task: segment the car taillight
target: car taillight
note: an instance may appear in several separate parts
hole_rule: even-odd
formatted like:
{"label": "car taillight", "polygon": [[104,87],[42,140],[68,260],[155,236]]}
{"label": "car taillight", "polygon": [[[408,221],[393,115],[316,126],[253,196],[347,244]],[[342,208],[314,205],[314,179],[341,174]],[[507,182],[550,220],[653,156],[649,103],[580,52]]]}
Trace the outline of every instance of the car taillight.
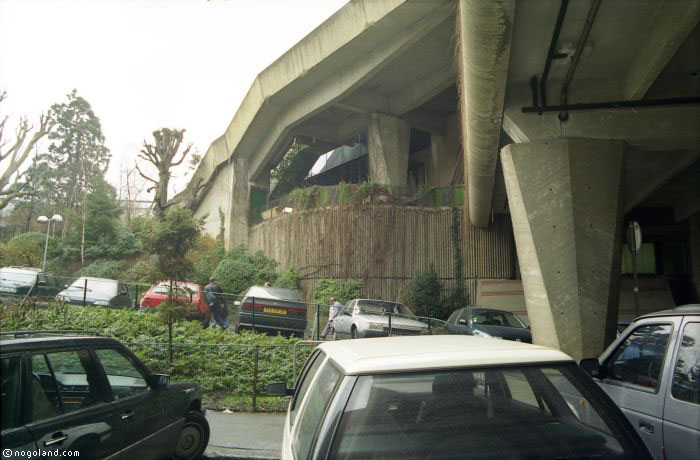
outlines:
{"label": "car taillight", "polygon": [[[243,310],[247,310],[252,311],[253,307],[253,304],[249,303],[244,303],[240,305],[240,309]],[[256,307],[259,307],[259,304],[256,304]]]}
{"label": "car taillight", "polygon": [[150,297],[143,297],[140,303],[141,308],[142,307],[155,307],[160,303],[160,299],[158,299]]}

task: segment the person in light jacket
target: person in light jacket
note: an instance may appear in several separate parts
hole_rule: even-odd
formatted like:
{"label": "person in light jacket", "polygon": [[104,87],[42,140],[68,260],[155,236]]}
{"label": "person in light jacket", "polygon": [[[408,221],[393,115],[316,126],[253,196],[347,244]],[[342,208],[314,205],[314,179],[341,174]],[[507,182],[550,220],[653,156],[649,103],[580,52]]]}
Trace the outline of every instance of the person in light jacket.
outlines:
{"label": "person in light jacket", "polygon": [[328,334],[334,331],[333,325],[333,321],[340,313],[343,307],[341,303],[337,301],[334,297],[330,299],[329,315],[329,319],[324,329],[320,335],[320,339],[324,340]]}

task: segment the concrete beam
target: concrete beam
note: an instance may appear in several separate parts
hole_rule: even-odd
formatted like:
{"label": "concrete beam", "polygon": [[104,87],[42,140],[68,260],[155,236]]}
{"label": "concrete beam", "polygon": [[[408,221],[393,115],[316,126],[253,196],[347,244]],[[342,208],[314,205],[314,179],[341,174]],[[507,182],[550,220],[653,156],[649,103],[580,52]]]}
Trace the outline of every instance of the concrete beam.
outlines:
{"label": "concrete beam", "polygon": [[457,12],[457,30],[459,45],[457,63],[460,70],[459,87],[463,143],[465,147],[466,168],[465,175],[468,192],[467,208],[472,225],[485,228],[489,222],[499,143],[510,54],[515,4],[515,0],[460,0]]}
{"label": "concrete beam", "polygon": [[534,113],[521,113],[521,107],[508,106],[505,111],[503,127],[507,134],[516,142],[532,142],[558,138],[578,138],[624,140],[638,150],[696,150],[700,144],[700,132],[697,128],[700,124],[700,107],[691,105],[669,106],[571,111],[567,122],[561,122],[556,112],[546,112],[541,115]]}
{"label": "concrete beam", "polygon": [[631,100],[642,99],[691,31],[700,22],[700,2],[693,0],[680,1],[676,0],[661,0],[658,6],[658,12],[652,23],[654,28],[649,31],[639,45],[635,55],[627,66],[627,71],[624,77],[624,98]]}
{"label": "concrete beam", "polygon": [[390,186],[405,187],[407,182],[408,162],[410,138],[410,127],[408,123],[396,117],[376,113],[370,115],[370,122],[368,130],[369,171],[370,179],[374,182]]}
{"label": "concrete beam", "polygon": [[410,123],[411,127],[436,135],[445,135],[447,127],[446,122],[446,118],[426,109],[416,109],[399,117]]}
{"label": "concrete beam", "polygon": [[510,144],[501,150],[501,160],[512,220],[516,245],[534,343],[560,349],[577,359],[599,355],[609,340],[613,337],[617,314],[622,212],[622,198],[625,143],[618,141],[584,140],[554,140],[525,144]]}
{"label": "concrete beam", "polygon": [[422,18],[411,27],[406,28],[402,31],[365,54],[358,61],[345,63],[344,72],[337,72],[306,94],[297,98],[276,117],[273,127],[266,131],[266,135],[262,141],[243,149],[255,152],[250,165],[254,176],[260,166],[268,162],[269,155],[296,125],[310,118],[327,107],[346,98],[366,82],[441,24],[452,13],[451,4],[442,2],[438,7],[431,10],[430,14]]}
{"label": "concrete beam", "polygon": [[376,112],[387,113],[389,110],[389,102],[388,98],[379,94],[365,90],[359,89],[345,99],[334,104],[337,107],[360,113],[369,113]]}
{"label": "concrete beam", "polygon": [[[695,151],[659,152],[650,152],[630,151],[627,156],[625,201],[624,208],[626,213],[632,210],[693,163],[700,158],[700,150]],[[700,202],[700,198],[694,201]],[[699,192],[696,198],[700,196]]]}
{"label": "concrete beam", "polygon": [[454,65],[450,64],[432,72],[427,76],[411,83],[406,87],[389,95],[389,113],[397,115],[402,115],[422,105],[448,88],[454,85],[456,81],[456,77],[453,66]]}

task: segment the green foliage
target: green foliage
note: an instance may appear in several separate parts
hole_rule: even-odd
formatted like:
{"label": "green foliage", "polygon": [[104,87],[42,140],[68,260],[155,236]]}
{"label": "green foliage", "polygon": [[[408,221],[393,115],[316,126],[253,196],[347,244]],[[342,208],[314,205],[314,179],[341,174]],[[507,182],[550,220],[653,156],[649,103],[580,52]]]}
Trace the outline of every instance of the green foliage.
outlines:
{"label": "green foliage", "polygon": [[198,240],[196,247],[188,254],[188,259],[192,262],[193,266],[192,280],[199,284],[206,285],[209,279],[225,255],[225,251],[223,242],[223,238],[215,240],[207,236],[201,236]]}
{"label": "green foliage", "polygon": [[350,203],[352,199],[352,186],[350,183],[342,182],[338,186],[338,202],[342,204]]}
{"label": "green foliage", "polygon": [[101,130],[101,124],[88,102],[74,90],[67,95],[66,102],[52,105],[50,112],[50,119],[55,125],[49,136],[50,143],[47,154],[39,155],[39,162],[46,174],[42,182],[48,189],[43,191],[45,196],[48,196],[62,208],[75,208],[81,203],[85,193],[93,190],[98,180],[102,178],[110,160],[110,154],[105,144],[105,138]]}
{"label": "green foliage", "polygon": [[365,286],[361,280],[345,279],[341,280],[329,279],[322,279],[317,282],[313,292],[312,303],[327,305],[332,297],[335,297],[340,303],[344,304],[353,299],[357,298],[361,298]]}
{"label": "green foliage", "polygon": [[183,302],[175,300],[167,300],[158,305],[156,312],[156,316],[161,323],[168,324],[186,320],[191,312],[195,307],[194,305],[188,302]]}
{"label": "green foliage", "polygon": [[[18,235],[9,240],[6,244],[0,247],[0,260],[3,265],[10,265],[34,267],[39,268],[42,262],[46,238],[46,235],[38,232],[26,232]],[[56,241],[50,237],[47,257],[51,258],[55,256],[56,252]]]}
{"label": "green foliage", "polygon": [[313,186],[307,187],[297,188],[291,191],[287,196],[287,198],[293,205],[302,209],[308,209],[312,207],[315,198],[318,192],[318,187]]}
{"label": "green foliage", "polygon": [[410,281],[407,286],[406,301],[408,306],[412,308],[416,315],[443,319],[445,314],[441,300],[441,286],[433,266],[431,265],[427,271],[420,274]]}
{"label": "green foliage", "polygon": [[101,238],[108,240],[112,240],[116,239],[117,228],[122,210],[118,204],[116,198],[113,188],[100,177],[95,183],[95,189],[88,194],[86,204],[86,219],[85,238],[86,242],[95,242]]}
{"label": "green foliage", "polygon": [[262,251],[258,251],[252,254],[248,252],[246,248],[242,245],[232,249],[219,264],[213,274],[220,286],[225,292],[235,294],[241,294],[251,286],[264,284],[265,282],[274,283],[278,276],[275,270],[279,264],[274,260],[267,258]]}
{"label": "green foliage", "polygon": [[360,202],[366,198],[373,195],[373,194],[384,187],[380,184],[369,181],[356,184],[355,189],[352,194],[352,201]]}
{"label": "green foliage", "polygon": [[122,279],[133,282],[143,282],[150,283],[153,279],[158,279],[158,275],[156,270],[154,270],[154,264],[148,259],[143,259],[136,262],[124,272],[122,272]]}
{"label": "green foliage", "polygon": [[122,261],[103,259],[98,259],[75,272],[73,276],[77,278],[83,276],[113,279],[119,279],[123,263]]}
{"label": "green foliage", "polygon": [[187,279],[193,270],[191,261],[187,260],[186,255],[195,245],[204,223],[202,219],[193,218],[191,211],[187,209],[173,209],[167,211],[163,221],[154,220],[150,229],[144,233],[144,249],[152,254],[157,255],[156,272],[152,281],[156,281],[155,278],[176,280]]}
{"label": "green foliage", "polygon": [[[173,337],[173,366],[168,368],[168,327],[160,321],[157,314],[141,314],[134,311],[71,306],[56,304],[41,309],[31,304],[23,307],[7,307],[0,309],[0,329],[4,331],[17,330],[79,329],[95,331],[122,341],[154,372],[170,374],[173,380],[196,382],[205,392],[225,392],[243,396],[250,395],[253,388],[253,373],[256,345],[259,357],[258,366],[257,393],[262,394],[269,383],[284,382],[293,386],[292,346],[299,339],[280,336],[273,337],[248,331],[238,334],[227,332],[223,333],[218,329],[203,329],[198,322],[189,321],[175,322],[172,329]],[[311,351],[310,347],[297,347],[296,360],[296,375]]]}
{"label": "green foliage", "polygon": [[293,289],[300,289],[299,280],[299,274],[294,268],[289,268],[279,276],[273,285],[275,287]]}

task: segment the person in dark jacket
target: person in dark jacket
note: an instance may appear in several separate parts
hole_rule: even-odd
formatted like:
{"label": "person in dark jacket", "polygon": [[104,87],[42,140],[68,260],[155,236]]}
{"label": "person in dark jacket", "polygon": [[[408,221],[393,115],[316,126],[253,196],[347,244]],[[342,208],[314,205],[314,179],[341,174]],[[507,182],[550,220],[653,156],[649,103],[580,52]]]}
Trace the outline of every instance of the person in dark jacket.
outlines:
{"label": "person in dark jacket", "polygon": [[214,320],[212,327],[214,328],[218,325],[223,331],[229,327],[228,310],[224,300],[221,295],[221,289],[214,278],[215,277],[211,277],[208,283],[204,288],[206,302],[209,306]]}

